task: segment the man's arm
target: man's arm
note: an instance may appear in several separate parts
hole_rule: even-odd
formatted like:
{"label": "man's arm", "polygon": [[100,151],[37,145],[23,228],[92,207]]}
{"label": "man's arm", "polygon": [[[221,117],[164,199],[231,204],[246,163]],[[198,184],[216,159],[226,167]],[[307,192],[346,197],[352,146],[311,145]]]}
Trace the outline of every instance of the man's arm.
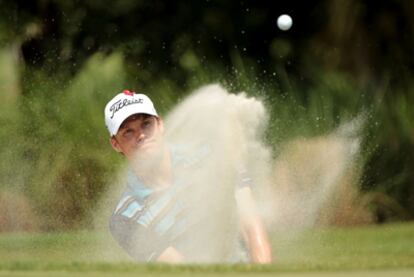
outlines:
{"label": "man's arm", "polygon": [[109,224],[110,231],[112,235],[122,248],[124,248],[129,255],[138,261],[154,261],[169,263],[177,263],[184,262],[184,256],[169,244],[168,240],[158,237],[150,230],[136,222],[134,222],[124,216],[115,214],[111,216]]}
{"label": "man's arm", "polygon": [[242,230],[244,239],[249,249],[250,254],[252,262],[257,263],[270,263],[272,260],[271,249],[267,234],[262,222],[258,214],[255,202],[250,187],[244,187],[236,191],[236,197]]}

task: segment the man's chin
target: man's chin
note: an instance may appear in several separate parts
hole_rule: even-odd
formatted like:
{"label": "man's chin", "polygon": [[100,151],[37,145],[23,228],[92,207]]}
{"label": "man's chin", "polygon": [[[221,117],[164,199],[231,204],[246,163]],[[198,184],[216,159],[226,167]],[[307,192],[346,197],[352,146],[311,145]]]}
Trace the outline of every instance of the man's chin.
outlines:
{"label": "man's chin", "polygon": [[160,159],[162,153],[162,149],[160,146],[153,142],[149,142],[139,147],[136,151],[133,156],[133,160],[137,162],[139,164],[147,162],[152,162]]}

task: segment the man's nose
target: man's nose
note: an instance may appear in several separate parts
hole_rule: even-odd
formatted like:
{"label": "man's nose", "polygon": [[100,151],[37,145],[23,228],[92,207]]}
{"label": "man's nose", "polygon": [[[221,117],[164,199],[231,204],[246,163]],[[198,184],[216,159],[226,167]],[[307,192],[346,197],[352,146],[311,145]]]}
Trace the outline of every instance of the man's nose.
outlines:
{"label": "man's nose", "polygon": [[137,136],[137,142],[140,143],[144,138],[145,140],[145,133],[143,132],[139,132]]}

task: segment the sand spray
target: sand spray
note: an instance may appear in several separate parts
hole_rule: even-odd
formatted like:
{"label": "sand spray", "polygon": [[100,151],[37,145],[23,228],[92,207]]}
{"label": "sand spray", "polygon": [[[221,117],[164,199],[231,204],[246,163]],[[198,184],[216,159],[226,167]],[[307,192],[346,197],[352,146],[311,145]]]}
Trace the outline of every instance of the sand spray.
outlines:
{"label": "sand spray", "polygon": [[[185,197],[192,200],[194,211],[197,217],[215,219],[208,222],[209,226],[201,236],[204,243],[204,253],[201,257],[194,252],[194,259],[188,262],[227,262],[220,259],[227,255],[229,251],[233,251],[239,237],[238,207],[234,196],[239,170],[246,171],[252,180],[251,188],[257,204],[257,211],[264,223],[271,238],[273,233],[284,234],[283,239],[293,239],[306,230],[322,222],[329,222],[335,215],[333,206],[345,178],[352,172],[359,152],[360,138],[356,135],[361,127],[361,120],[357,119],[341,126],[330,134],[312,139],[299,138],[286,143],[278,156],[273,158],[271,147],[265,143],[263,139],[269,120],[264,104],[257,98],[249,97],[244,93],[232,94],[219,85],[213,84],[201,88],[195,91],[177,105],[164,119],[165,139],[169,144],[181,146],[185,155],[193,166],[177,168],[175,174],[177,178],[188,181],[189,190]],[[114,255],[110,248],[116,244],[109,243],[100,247],[101,258],[113,260],[123,259],[125,256]],[[108,194],[107,203],[116,200],[121,187],[115,185]],[[108,215],[111,205],[105,204],[99,213]],[[277,258],[278,248],[272,250]],[[279,244],[276,237],[273,245]],[[193,236],[188,236],[190,244]],[[98,224],[99,228],[105,225]]]}

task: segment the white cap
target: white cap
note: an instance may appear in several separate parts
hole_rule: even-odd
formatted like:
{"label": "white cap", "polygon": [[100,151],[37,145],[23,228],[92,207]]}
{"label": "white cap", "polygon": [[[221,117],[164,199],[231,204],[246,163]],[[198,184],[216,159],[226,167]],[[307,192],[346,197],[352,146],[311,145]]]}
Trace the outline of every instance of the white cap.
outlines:
{"label": "white cap", "polygon": [[111,100],[107,104],[104,111],[105,115],[105,123],[108,130],[111,136],[116,135],[121,125],[125,119],[134,114],[140,114],[140,113],[158,116],[153,104],[149,97],[143,94],[137,94],[128,90],[124,90],[123,92],[118,94]]}

